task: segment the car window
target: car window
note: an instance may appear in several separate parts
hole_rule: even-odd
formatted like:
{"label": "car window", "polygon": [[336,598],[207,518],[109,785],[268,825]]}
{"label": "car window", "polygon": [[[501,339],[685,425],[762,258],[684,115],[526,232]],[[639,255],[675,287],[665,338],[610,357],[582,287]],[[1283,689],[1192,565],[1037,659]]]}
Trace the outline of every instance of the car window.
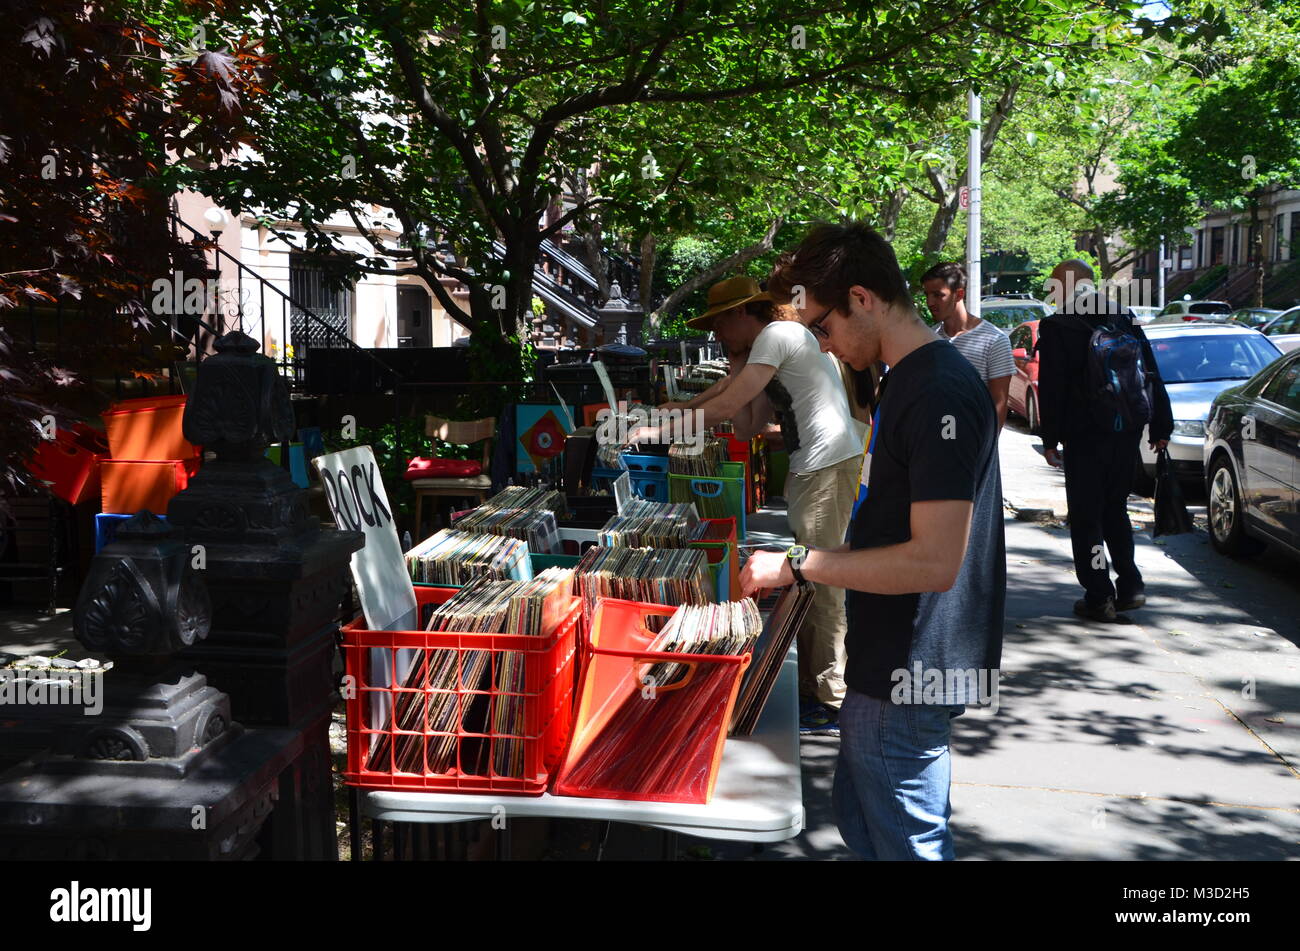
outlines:
{"label": "car window", "polygon": [[1279,317],[1270,327],[1268,331],[1268,335],[1285,334],[1300,332],[1300,311],[1294,311]]}
{"label": "car window", "polygon": [[1247,379],[1278,357],[1278,350],[1269,340],[1257,334],[1226,334],[1190,332],[1185,335],[1170,336],[1150,341],[1161,378],[1167,383],[1205,382],[1217,380]]}
{"label": "car window", "polygon": [[1300,412],[1300,359],[1293,359],[1290,364],[1277,373],[1264,390],[1262,394],[1263,398],[1296,412]]}
{"label": "car window", "polygon": [[1196,314],[1227,314],[1231,313],[1231,308],[1225,303],[1209,302],[1191,304],[1188,312]]}
{"label": "car window", "polygon": [[1020,327],[1013,331],[1010,337],[1010,341],[1012,349],[1023,349],[1028,350],[1030,345],[1029,340],[1029,327]]}
{"label": "car window", "polygon": [[1179,312],[1180,305],[1176,303],[1171,303],[1161,310],[1158,316],[1168,316]]}

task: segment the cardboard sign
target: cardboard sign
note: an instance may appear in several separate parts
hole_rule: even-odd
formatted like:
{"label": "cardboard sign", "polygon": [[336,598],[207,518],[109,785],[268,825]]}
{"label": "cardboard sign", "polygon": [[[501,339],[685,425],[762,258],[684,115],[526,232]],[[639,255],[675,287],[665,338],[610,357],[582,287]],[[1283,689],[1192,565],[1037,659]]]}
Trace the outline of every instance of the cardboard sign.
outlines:
{"label": "cardboard sign", "polygon": [[371,630],[415,630],[417,623],[417,604],[395,525],[393,510],[387,497],[375,456],[367,445],[313,458],[312,462],[319,474],[330,510],[339,528],[363,532],[366,544],[351,555],[351,568],[367,624]]}

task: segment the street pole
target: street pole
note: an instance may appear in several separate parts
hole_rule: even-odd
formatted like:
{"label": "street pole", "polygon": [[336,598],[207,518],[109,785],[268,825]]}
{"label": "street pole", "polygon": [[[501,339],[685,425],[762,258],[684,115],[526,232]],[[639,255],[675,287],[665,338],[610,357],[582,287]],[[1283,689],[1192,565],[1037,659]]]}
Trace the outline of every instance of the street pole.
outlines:
{"label": "street pole", "polygon": [[1165,273],[1165,265],[1166,245],[1164,237],[1162,236],[1159,244],[1158,261],[1158,308],[1163,309],[1166,302]]}
{"label": "street pole", "polygon": [[967,285],[966,306],[969,313],[978,317],[980,312],[980,301],[982,288],[981,259],[981,203],[982,199],[981,178],[981,101],[978,93],[972,88],[968,93],[968,118],[971,124],[968,136],[968,170],[967,179],[969,198],[967,237]]}

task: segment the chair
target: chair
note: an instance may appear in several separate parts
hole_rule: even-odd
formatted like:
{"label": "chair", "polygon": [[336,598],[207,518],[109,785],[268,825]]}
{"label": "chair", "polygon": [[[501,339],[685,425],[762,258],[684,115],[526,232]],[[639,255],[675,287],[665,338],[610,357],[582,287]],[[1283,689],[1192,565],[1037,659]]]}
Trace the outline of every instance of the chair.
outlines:
{"label": "chair", "polygon": [[471,421],[453,421],[427,414],[425,434],[456,445],[470,445],[483,440],[482,475],[459,478],[429,478],[412,480],[411,485],[415,494],[415,535],[417,540],[423,539],[423,504],[425,498],[475,499],[475,504],[481,504],[491,491],[490,462],[490,440],[496,433],[496,418],[487,418]]}

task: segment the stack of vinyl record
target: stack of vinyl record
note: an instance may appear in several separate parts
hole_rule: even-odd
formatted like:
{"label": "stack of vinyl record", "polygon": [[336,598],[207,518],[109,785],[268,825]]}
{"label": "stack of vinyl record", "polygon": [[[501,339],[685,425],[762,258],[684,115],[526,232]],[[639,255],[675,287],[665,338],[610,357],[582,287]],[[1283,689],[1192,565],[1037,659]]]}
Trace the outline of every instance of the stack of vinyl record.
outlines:
{"label": "stack of vinyl record", "polygon": [[[415,773],[444,773],[457,766],[465,773],[486,774],[489,755],[495,772],[503,776],[521,776],[523,767],[522,740],[508,735],[523,733],[524,663],[518,651],[432,649],[421,653],[402,683],[409,691],[398,691],[388,729],[412,732],[382,734],[370,757],[370,769],[388,770],[391,741],[397,737],[392,759],[399,771]],[[468,585],[433,612],[427,630],[548,636],[554,633],[571,602],[572,569],[551,568],[526,582],[483,579]],[[490,725],[495,741],[462,744],[458,763],[457,750],[459,734],[488,734]],[[491,703],[491,689],[503,692]]]}
{"label": "stack of vinyl record", "polygon": [[716,595],[704,550],[682,548],[668,549],[593,547],[588,549],[574,570],[579,594],[582,598],[586,615],[590,619],[594,614],[596,603],[602,597],[665,605],[702,604],[713,600]]}
{"label": "stack of vinyl record", "polygon": [[408,572],[413,582],[447,585],[465,585],[478,578],[527,580],[532,576],[528,545],[523,541],[501,535],[478,534],[444,529],[414,546],[405,556]]}
{"label": "stack of vinyl record", "polygon": [[707,477],[717,477],[720,463],[729,460],[726,439],[707,437],[696,443],[676,442],[671,445],[669,451],[669,472],[673,474]]}
{"label": "stack of vinyl record", "polygon": [[700,537],[707,526],[699,520],[693,503],[664,503],[642,500],[637,500],[628,505],[623,512],[610,519],[600,530],[599,544],[609,547],[681,548]]}

